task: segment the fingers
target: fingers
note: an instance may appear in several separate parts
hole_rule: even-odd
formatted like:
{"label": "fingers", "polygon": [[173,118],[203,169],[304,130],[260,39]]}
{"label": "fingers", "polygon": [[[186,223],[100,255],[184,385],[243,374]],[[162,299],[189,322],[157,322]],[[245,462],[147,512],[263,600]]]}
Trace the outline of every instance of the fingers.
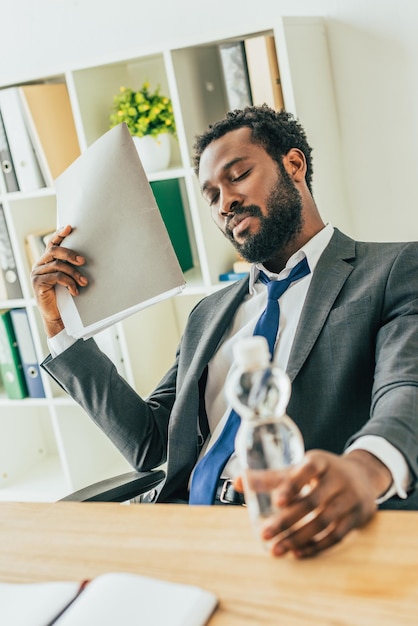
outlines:
{"label": "fingers", "polygon": [[273,556],[282,556],[289,552],[298,558],[305,558],[314,556],[320,552],[333,546],[338,544],[348,533],[352,529],[348,519],[344,518],[334,521],[321,530],[317,530],[314,526],[318,526],[316,517],[312,522],[308,522],[298,531],[282,539],[271,543],[270,549]]}
{"label": "fingers", "polygon": [[376,510],[376,506],[370,508],[366,515],[359,516],[360,507],[356,504],[349,507],[345,506],[342,498],[338,498],[329,505],[316,509],[309,513],[292,527],[280,535],[266,533],[265,541],[270,541],[270,551],[275,556],[281,556],[289,552],[293,553],[298,558],[304,558],[311,557],[341,542],[350,531],[363,525],[370,520]]}
{"label": "fingers", "polygon": [[373,515],[376,510],[375,495],[367,480],[365,482],[363,467],[352,461],[348,462],[346,458],[322,451],[310,451],[300,466],[280,471],[246,471],[249,487],[258,492],[270,492],[277,512],[264,521],[261,531],[261,538],[270,544],[272,555],[279,556],[292,551],[298,558],[311,556],[339,542],[351,530],[365,524]]}
{"label": "fingers", "polygon": [[51,236],[48,241],[47,246],[56,245],[60,245],[65,237],[69,235],[72,231],[72,229],[71,225],[67,225],[65,226],[60,228],[52,235]]}
{"label": "fingers", "polygon": [[68,248],[62,246],[62,243],[66,237],[72,232],[72,227],[68,225],[57,230],[50,238],[47,243],[45,252],[31,270],[35,271],[39,267],[43,267],[49,263],[59,259],[68,263],[79,266],[85,264],[85,258],[74,251]]}
{"label": "fingers", "polygon": [[323,533],[335,520],[335,518],[343,514],[346,505],[350,506],[347,501],[351,498],[343,499],[342,506],[336,508],[339,492],[338,481],[333,481],[331,476],[330,484],[326,478],[312,480],[308,485],[299,489],[297,496],[292,499],[290,503],[278,505],[274,490],[272,495],[273,503],[277,506],[278,513],[265,521],[262,530],[262,536],[264,540],[268,541],[274,538],[282,540],[281,544],[283,551],[294,550],[308,542],[319,533]]}
{"label": "fingers", "polygon": [[314,556],[320,552],[333,546],[338,544],[348,533],[352,529],[348,520],[343,518],[343,519],[334,522],[327,527],[324,531],[313,536],[312,540],[305,543],[293,550],[294,555],[298,558],[305,558]]}
{"label": "fingers", "polygon": [[84,275],[76,268],[66,262],[63,262],[57,259],[54,259],[43,265],[34,266],[32,273],[32,282],[35,294],[40,297],[46,292],[57,285],[61,285],[67,288],[69,292],[73,297],[79,294],[79,287],[85,287],[88,283],[88,278]]}
{"label": "fingers", "polygon": [[288,504],[301,495],[305,495],[312,490],[312,488],[322,477],[326,471],[327,467],[327,461],[321,454],[317,455],[311,452],[306,454],[303,461],[300,465],[282,470],[247,470],[246,475],[250,488],[257,492],[269,492],[274,491],[274,502],[279,506],[283,506]]}
{"label": "fingers", "polygon": [[88,278],[78,269],[86,263],[85,258],[76,252],[62,245],[63,241],[73,230],[69,224],[55,232],[49,239],[44,253],[33,267],[31,272],[32,286],[47,336],[52,337],[62,330],[64,326],[57,303],[55,287],[59,285],[65,287],[72,296],[78,296],[79,288],[87,286]]}
{"label": "fingers", "polygon": [[45,252],[34,265],[31,272],[32,284],[38,304],[43,301],[45,309],[56,305],[53,301],[52,293],[56,285],[61,285],[67,288],[72,297],[78,295],[79,291],[79,287],[85,287],[88,283],[88,278],[80,271],[79,267],[84,265],[86,261],[84,257],[71,249],[61,246],[64,239],[72,232],[72,228],[69,224],[59,229],[49,238]]}
{"label": "fingers", "polygon": [[233,486],[235,490],[241,493],[243,493],[244,489],[242,477],[240,476],[239,476],[234,479],[234,481]]}
{"label": "fingers", "polygon": [[347,526],[346,532],[354,525],[353,502],[347,503],[345,498],[341,498],[339,492],[327,501],[321,500],[321,495],[313,490],[314,496],[310,494],[291,505],[279,510],[277,514],[266,520],[261,532],[263,540],[268,542],[272,541],[272,553],[278,556],[289,551],[300,553],[304,550],[313,547],[320,550],[319,542],[325,547],[325,537],[333,533],[332,542],[340,541],[342,537],[337,534],[337,527],[342,520],[346,520]]}

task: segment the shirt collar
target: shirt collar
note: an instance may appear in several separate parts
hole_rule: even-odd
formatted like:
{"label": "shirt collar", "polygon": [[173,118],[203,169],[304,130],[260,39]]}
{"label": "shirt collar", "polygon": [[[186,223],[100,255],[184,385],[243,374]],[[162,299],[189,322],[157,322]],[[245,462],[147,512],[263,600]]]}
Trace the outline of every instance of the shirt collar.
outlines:
{"label": "shirt collar", "polygon": [[254,285],[258,278],[259,272],[262,271],[272,280],[280,280],[286,278],[292,269],[302,258],[307,257],[308,262],[311,272],[313,272],[319,259],[332,237],[334,230],[332,224],[328,224],[289,258],[284,269],[279,274],[273,273],[266,269],[262,263],[256,263],[251,265],[249,283],[249,293],[253,293]]}

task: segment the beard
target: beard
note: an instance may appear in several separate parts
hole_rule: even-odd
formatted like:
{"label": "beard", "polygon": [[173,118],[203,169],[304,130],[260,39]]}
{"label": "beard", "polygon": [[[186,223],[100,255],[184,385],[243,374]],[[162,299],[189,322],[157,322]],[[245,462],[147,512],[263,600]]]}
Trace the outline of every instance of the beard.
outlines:
{"label": "beard", "polygon": [[255,205],[241,206],[236,208],[231,216],[243,214],[259,218],[260,224],[260,230],[254,234],[247,233],[244,243],[238,243],[234,238],[228,222],[225,228],[225,235],[232,243],[242,258],[251,263],[263,263],[273,258],[278,252],[282,250],[301,232],[303,224],[302,211],[302,198],[290,177],[283,168],[276,185],[269,194],[266,205],[268,211],[267,215],[263,215],[259,206]]}

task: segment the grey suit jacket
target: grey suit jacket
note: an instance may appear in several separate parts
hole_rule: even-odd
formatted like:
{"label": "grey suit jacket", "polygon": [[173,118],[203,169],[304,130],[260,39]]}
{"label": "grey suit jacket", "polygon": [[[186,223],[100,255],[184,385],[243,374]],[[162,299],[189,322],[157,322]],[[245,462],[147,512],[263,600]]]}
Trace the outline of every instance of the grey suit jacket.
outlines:
{"label": "grey suit jacket", "polygon": [[[358,243],[336,230],[314,271],[288,363],[288,373],[292,381],[292,396],[287,412],[301,428],[307,449],[319,448],[339,453],[357,436],[370,434],[384,437],[404,454],[414,477],[418,472],[418,243]],[[248,292],[248,279],[244,279],[203,299],[191,312],[174,364],[148,399],[141,399],[118,374],[113,365],[99,350],[93,340],[80,341],[54,359],[48,358],[42,365],[86,411],[137,470],[146,470],[157,466],[167,459],[167,476],[157,495],[160,501],[187,496],[187,484],[201,447],[198,424],[200,411],[202,423],[204,378],[207,366],[230,323],[238,306]]]}

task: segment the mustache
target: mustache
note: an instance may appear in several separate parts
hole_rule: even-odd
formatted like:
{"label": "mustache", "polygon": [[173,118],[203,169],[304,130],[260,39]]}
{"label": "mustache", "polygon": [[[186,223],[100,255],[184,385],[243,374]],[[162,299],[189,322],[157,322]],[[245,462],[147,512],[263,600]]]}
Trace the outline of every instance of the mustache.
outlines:
{"label": "mustache", "polygon": [[262,211],[258,205],[246,205],[248,206],[241,205],[233,209],[227,217],[225,229],[230,232],[229,224],[237,216],[241,216],[241,215],[253,217],[262,217]]}

